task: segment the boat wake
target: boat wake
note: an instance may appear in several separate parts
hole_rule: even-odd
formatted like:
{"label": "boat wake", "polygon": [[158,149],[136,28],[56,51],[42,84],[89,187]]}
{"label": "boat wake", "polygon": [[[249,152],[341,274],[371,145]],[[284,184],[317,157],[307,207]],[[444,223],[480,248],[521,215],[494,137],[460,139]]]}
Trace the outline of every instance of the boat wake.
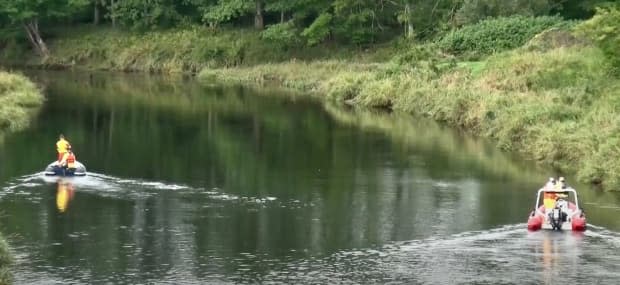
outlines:
{"label": "boat wake", "polygon": [[342,283],[342,280],[348,280],[352,283],[386,283],[443,284],[545,284],[578,283],[596,280],[617,280],[620,276],[620,257],[608,253],[616,252],[620,242],[620,234],[612,232],[600,227],[592,226],[585,232],[554,232],[550,231],[528,232],[525,224],[515,224],[489,230],[468,232],[447,236],[391,243],[374,249],[357,249],[341,251],[323,258],[309,259],[284,265],[282,269],[268,273],[264,280],[298,283],[314,282],[319,283]]}
{"label": "boat wake", "polygon": [[89,172],[88,176],[82,177],[63,177],[47,176],[42,172],[23,176],[10,181],[4,185],[0,194],[0,199],[8,195],[33,195],[33,188],[42,187],[46,185],[55,184],[62,182],[71,184],[76,191],[83,193],[88,193],[108,197],[126,199],[142,199],[158,195],[167,192],[174,191],[176,195],[194,195],[199,194],[209,200],[222,201],[227,201],[233,203],[263,205],[274,204],[278,206],[295,207],[303,207],[314,206],[310,203],[304,203],[298,200],[280,201],[277,197],[269,196],[262,197],[246,196],[229,193],[217,187],[213,188],[196,187],[188,185],[136,179],[120,178],[103,174]]}

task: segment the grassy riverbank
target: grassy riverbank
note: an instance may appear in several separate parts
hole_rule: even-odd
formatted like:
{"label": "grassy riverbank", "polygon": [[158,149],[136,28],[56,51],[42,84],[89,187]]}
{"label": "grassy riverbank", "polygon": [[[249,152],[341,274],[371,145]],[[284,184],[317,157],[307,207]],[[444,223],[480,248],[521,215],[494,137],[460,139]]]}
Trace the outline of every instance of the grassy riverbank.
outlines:
{"label": "grassy riverbank", "polygon": [[[343,58],[364,60],[368,57],[385,58],[390,56],[377,52],[369,53],[345,46],[333,45],[323,45],[315,47],[304,46],[297,49],[284,49],[271,42],[262,40],[260,34],[251,29],[212,30],[204,27],[197,27],[140,33],[106,28],[84,26],[76,28],[57,28],[49,32],[52,38],[49,42],[49,47],[53,52],[45,60],[28,50],[27,43],[9,45],[0,50],[0,61],[7,64],[26,65],[38,68],[58,69],[73,68],[93,70],[132,71],[160,73],[196,73],[205,68],[214,68],[244,66],[250,66],[267,62],[279,62],[291,59],[306,60],[333,58]],[[380,50],[376,47],[373,51]]]}
{"label": "grassy riverbank", "polygon": [[9,255],[8,247],[1,234],[0,235],[0,284],[10,284],[11,282],[12,277],[9,268],[12,262],[12,258],[10,254]]}
{"label": "grassy riverbank", "polygon": [[[200,72],[200,79],[257,84],[270,84],[312,93],[349,104],[367,107],[377,107],[424,115],[452,126],[461,127],[476,135],[495,139],[502,149],[523,153],[526,157],[555,168],[584,182],[602,183],[606,189],[620,190],[620,164],[607,158],[620,154],[620,150],[615,147],[620,127],[614,115],[620,104],[616,99],[620,83],[609,58],[611,52],[575,35],[576,22],[568,22],[556,17],[518,17],[485,20],[418,43],[401,38],[368,50],[357,47],[326,43],[317,46],[301,45],[297,48],[285,48],[264,39],[261,34],[251,30],[212,30],[205,27],[150,31],[141,33],[103,28],[81,27],[50,33],[50,56],[44,60],[28,55],[30,64],[45,67],[69,67],[93,69],[171,73]],[[0,58],[15,59],[16,49],[5,48]],[[585,33],[597,30],[591,27]]]}
{"label": "grassy riverbank", "polygon": [[[43,99],[42,95],[35,85],[24,76],[0,71],[0,143],[4,133],[20,130],[28,126],[30,120],[33,114],[42,103]],[[0,284],[9,284],[11,279],[9,267],[11,262],[11,257],[9,253],[7,245],[0,233]]]}
{"label": "grassy riverbank", "polygon": [[43,96],[34,84],[24,76],[0,71],[0,136],[7,132],[20,130],[28,126],[32,115],[43,102]]}
{"label": "grassy riverbank", "polygon": [[374,64],[356,64],[340,61],[327,61],[308,63],[294,62],[230,69],[205,69],[199,76],[204,80],[212,79],[247,83],[274,83],[294,89],[313,92],[355,105],[386,108],[425,115],[454,126],[462,127],[477,135],[496,139],[502,149],[520,152],[530,158],[568,173],[574,172],[580,181],[603,183],[606,189],[620,190],[620,163],[608,158],[620,155],[618,145],[620,126],[615,114],[620,109],[619,92],[620,82],[610,74],[606,58],[598,48],[586,46],[561,47],[541,50],[526,47],[494,55],[480,62],[463,62],[444,71],[431,68],[409,67],[394,63]]}

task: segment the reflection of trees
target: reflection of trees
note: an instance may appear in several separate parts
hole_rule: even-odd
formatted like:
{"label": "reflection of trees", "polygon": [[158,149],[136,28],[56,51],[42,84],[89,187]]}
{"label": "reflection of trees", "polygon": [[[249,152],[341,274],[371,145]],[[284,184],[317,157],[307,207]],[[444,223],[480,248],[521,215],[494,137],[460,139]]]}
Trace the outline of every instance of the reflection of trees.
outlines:
{"label": "reflection of trees", "polygon": [[[389,137],[394,148],[406,153],[412,153],[416,155],[410,159],[412,164],[422,165],[428,176],[437,179],[449,179],[457,181],[466,177],[480,178],[484,180],[481,191],[473,196],[464,197],[459,203],[475,199],[481,206],[477,210],[485,212],[479,216],[485,219],[484,223],[501,225],[507,223],[511,217],[519,216],[533,208],[536,192],[549,176],[556,176],[552,171],[541,169],[531,163],[515,161],[512,155],[503,153],[488,143],[475,139],[460,132],[444,128],[433,122],[407,115],[389,115],[383,112],[354,109],[348,110],[327,102],[323,108],[337,122],[380,133]],[[582,204],[586,208],[589,220],[602,224],[620,226],[613,209],[619,202],[620,196],[591,189],[589,185],[576,184]],[[508,189],[518,189],[531,194],[526,196],[514,191],[505,191]],[[588,204],[601,205],[609,207],[588,206]],[[529,205],[525,211],[523,205]]]}
{"label": "reflection of trees", "polygon": [[[521,178],[525,176],[534,176],[544,178],[539,169],[533,168],[529,165],[524,163],[516,163],[514,158],[502,153],[490,144],[475,139],[460,132],[446,128],[426,119],[403,114],[389,115],[379,112],[360,110],[346,110],[327,102],[324,109],[339,122],[379,132],[393,138],[392,142],[399,148],[420,155],[433,155],[435,158],[424,158],[430,177],[446,177],[446,174],[459,176],[479,176],[483,174],[491,174],[490,178],[498,179],[515,178]],[[460,170],[453,173],[443,171],[446,165]]]}

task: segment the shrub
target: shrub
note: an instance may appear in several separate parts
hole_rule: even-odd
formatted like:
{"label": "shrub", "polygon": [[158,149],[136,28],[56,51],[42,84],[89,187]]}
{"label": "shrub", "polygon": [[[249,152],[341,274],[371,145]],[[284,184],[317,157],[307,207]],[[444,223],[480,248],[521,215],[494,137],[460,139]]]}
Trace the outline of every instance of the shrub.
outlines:
{"label": "shrub", "polygon": [[30,119],[31,111],[40,106],[43,100],[42,95],[33,83],[23,76],[4,72],[0,72],[0,134],[6,131],[16,131],[25,128],[28,124]]}
{"label": "shrub", "polygon": [[269,41],[273,43],[283,49],[289,48],[296,45],[299,41],[299,38],[297,34],[297,31],[292,21],[288,21],[290,22],[281,23],[268,26],[265,30],[261,32],[261,39]]}
{"label": "shrub", "polygon": [[470,54],[477,56],[489,55],[496,52],[515,48],[521,46],[537,34],[552,27],[563,26],[569,25],[569,23],[564,21],[559,17],[552,17],[548,16],[538,17],[515,16],[511,17],[494,18],[482,21],[476,24],[465,26],[446,35],[438,43],[439,47],[444,51],[455,55]]}
{"label": "shrub", "polygon": [[456,14],[456,19],[459,24],[472,24],[490,17],[498,17],[515,15],[530,16],[536,16],[547,15],[556,6],[549,0],[464,0],[461,7]]}
{"label": "shrub", "polygon": [[524,45],[525,49],[532,51],[538,51],[542,52],[564,47],[565,48],[572,47],[587,46],[588,42],[584,38],[576,36],[571,30],[558,28],[551,28],[540,33],[535,36]]}
{"label": "shrub", "polygon": [[303,31],[301,35],[307,39],[308,45],[312,46],[318,44],[324,40],[328,36],[330,32],[330,24],[332,19],[332,15],[328,13],[323,13],[308,27]]}
{"label": "shrub", "polygon": [[620,19],[620,10],[615,7],[597,9],[596,15],[591,19],[583,23],[577,27],[578,33],[589,37],[605,54],[611,61],[616,72],[620,71]]}
{"label": "shrub", "polygon": [[335,99],[340,101],[344,101],[353,99],[359,94],[361,89],[365,82],[369,82],[369,75],[366,73],[357,73],[341,72],[330,78],[326,81],[324,89],[327,91],[327,96]]}
{"label": "shrub", "polygon": [[12,280],[12,275],[10,271],[10,267],[13,261],[8,249],[8,245],[0,234],[0,284],[10,284]]}

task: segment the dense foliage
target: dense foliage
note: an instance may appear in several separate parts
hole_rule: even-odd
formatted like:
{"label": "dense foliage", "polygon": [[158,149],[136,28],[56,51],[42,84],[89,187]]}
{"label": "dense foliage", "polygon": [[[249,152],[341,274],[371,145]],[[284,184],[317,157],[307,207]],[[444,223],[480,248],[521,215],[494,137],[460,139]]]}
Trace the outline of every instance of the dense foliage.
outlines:
{"label": "dense foliage", "polygon": [[579,32],[591,38],[601,50],[603,50],[614,66],[616,72],[620,72],[620,10],[616,7],[608,7],[599,9],[594,17],[590,20],[585,22],[579,26]]}
{"label": "dense foliage", "polygon": [[34,84],[25,77],[21,75],[9,73],[0,70],[0,136],[7,131],[17,131],[27,127],[31,118],[31,113],[39,107],[42,103],[43,99],[42,95]]}
{"label": "dense foliage", "polygon": [[[167,72],[202,72],[203,77],[228,77],[243,81],[278,81],[284,86],[317,92],[354,104],[400,110],[427,115],[435,119],[462,126],[478,134],[496,138],[503,148],[525,152],[534,158],[563,170],[576,169],[581,181],[605,181],[610,188],[620,189],[619,165],[607,158],[618,156],[617,92],[619,83],[607,67],[620,65],[619,14],[616,1],[592,0],[575,1],[561,0],[0,0],[0,52],[3,58],[24,61],[19,52],[28,44],[43,57],[42,63],[57,66],[83,66],[101,69]],[[573,25],[572,19],[586,20],[577,27],[596,47],[579,38],[570,29],[549,29]],[[360,56],[384,53],[383,60],[352,63],[350,53]],[[48,50],[43,38],[54,38]],[[526,47],[494,55],[498,52],[520,47],[527,43]],[[468,62],[468,56],[476,57],[477,62]],[[5,117],[14,117],[15,112],[6,112]],[[18,127],[4,122],[6,129]],[[316,58],[331,59],[324,63]],[[0,128],[4,124],[0,113]]]}
{"label": "dense foliage", "polygon": [[9,252],[8,246],[2,235],[0,233],[0,284],[11,284],[12,280],[12,275],[10,269],[11,263],[12,265],[13,260]]}
{"label": "dense foliage", "polygon": [[[301,43],[311,46],[326,42],[359,46],[388,41],[402,34],[406,38],[428,39],[464,25],[471,25],[492,17],[507,17],[517,15],[528,17],[555,15],[564,18],[585,18],[592,15],[595,6],[614,1],[593,0],[581,1],[546,0],[328,0],[0,0],[0,45],[5,45],[19,35],[14,31],[21,29],[27,33],[18,39],[27,39],[31,46],[45,58],[49,52],[44,40],[48,28],[62,25],[92,23],[96,25],[106,23],[122,30],[136,30],[140,31],[201,25],[217,30],[224,26],[253,27],[259,30],[268,29],[261,34],[263,39],[277,43],[283,48],[290,48]],[[532,33],[519,31],[518,38]],[[501,22],[509,29],[510,22]],[[458,50],[473,47],[454,47]],[[537,23],[525,24],[540,27]],[[521,40],[508,40],[512,42],[521,42]]]}
{"label": "dense foliage", "polygon": [[530,39],[537,34],[552,27],[566,24],[560,17],[543,16],[539,17],[513,16],[504,18],[493,18],[479,22],[479,23],[463,27],[448,34],[441,40],[439,44],[442,50],[453,54],[474,53],[474,55],[487,55],[496,52],[515,48],[521,46]]}

